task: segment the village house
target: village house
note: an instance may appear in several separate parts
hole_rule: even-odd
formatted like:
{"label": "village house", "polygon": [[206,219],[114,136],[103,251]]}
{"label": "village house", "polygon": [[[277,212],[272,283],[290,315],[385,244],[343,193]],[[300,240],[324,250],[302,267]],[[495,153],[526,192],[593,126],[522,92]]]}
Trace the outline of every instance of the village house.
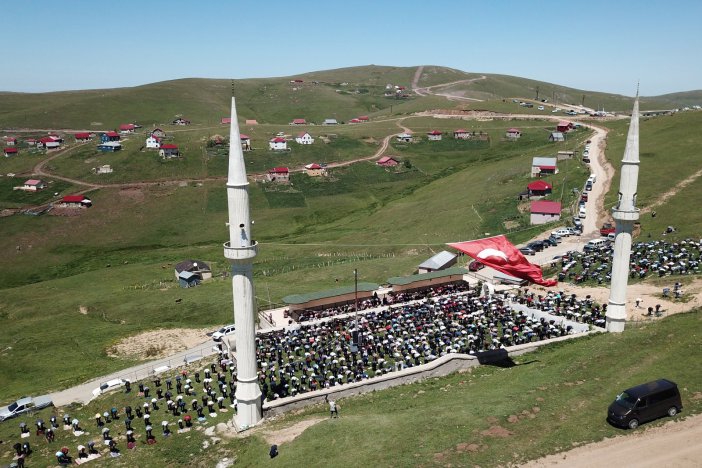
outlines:
{"label": "village house", "polygon": [[77,209],[90,207],[92,204],[91,200],[83,195],[67,195],[62,198],[57,204],[58,207],[63,208],[77,208]]}
{"label": "village house", "polygon": [[397,160],[392,156],[384,156],[382,157],[376,161],[376,164],[383,167],[393,167],[398,165],[399,164]]}
{"label": "village house", "polygon": [[467,140],[470,139],[472,135],[470,131],[463,129],[458,129],[453,132],[454,138],[455,139]]}
{"label": "village house", "polygon": [[291,125],[303,125],[307,124],[306,120],[303,118],[295,118],[291,123]]}
{"label": "village house", "polygon": [[211,279],[212,277],[212,272],[210,266],[206,263],[200,260],[195,260],[190,259],[179,262],[175,266],[175,277],[180,281],[182,273],[187,273],[190,275],[182,275],[189,277],[187,278],[194,277],[198,282]]}
{"label": "village house", "polygon": [[244,151],[249,151],[252,149],[251,144],[251,140],[249,136],[244,134],[240,134],[240,140],[243,152]]}
{"label": "village house", "polygon": [[542,197],[552,193],[552,185],[545,181],[541,180],[530,182],[527,186],[528,193],[529,197]]}
{"label": "village house", "polygon": [[47,150],[55,150],[60,148],[61,143],[57,138],[50,136],[39,139],[37,143],[37,147],[43,148]]}
{"label": "village house", "polygon": [[55,141],[59,141],[57,142],[62,143],[64,142],[63,138],[59,135],[53,132],[51,132],[47,134],[47,136]]}
{"label": "village house", "polygon": [[119,128],[121,134],[122,133],[123,134],[134,133],[135,129],[135,125],[133,124],[121,124]]}
{"label": "village house", "polygon": [[569,159],[572,159],[574,156],[574,151],[558,151],[556,156],[558,161]]}
{"label": "village house", "polygon": [[117,132],[113,131],[109,131],[104,133],[101,135],[101,142],[103,143],[113,141],[120,141],[121,137],[120,136]]}
{"label": "village house", "polygon": [[530,223],[533,225],[541,224],[558,221],[560,220],[561,207],[561,203],[553,201],[540,200],[538,201],[532,201],[530,205]]}
{"label": "village house", "polygon": [[48,185],[45,181],[38,179],[30,179],[25,181],[23,185],[18,188],[25,191],[30,191],[34,192],[42,190],[48,187]]}
{"label": "village house", "polygon": [[521,132],[519,129],[515,128],[511,128],[507,130],[505,135],[507,139],[515,140],[520,138],[521,136]]}
{"label": "village house", "polygon": [[245,125],[258,125],[258,123],[256,119],[249,119],[245,120]]}
{"label": "village house", "polygon": [[35,146],[37,142],[37,140],[33,138],[28,138],[24,140],[26,142],[28,146]]}
{"label": "village house", "polygon": [[191,123],[191,121],[187,119],[181,117],[172,121],[172,124],[175,125],[183,126],[190,125]]}
{"label": "village house", "polygon": [[150,132],[151,135],[156,137],[158,138],[162,138],[166,137],[166,132],[163,130],[159,128],[156,128]]}
{"label": "village house", "polygon": [[396,141],[399,142],[410,143],[414,140],[412,134],[406,133],[402,133],[396,136]]}
{"label": "village house", "polygon": [[314,138],[307,132],[300,132],[295,139],[295,140],[298,144],[302,144],[309,145],[314,143]]}
{"label": "village house", "polygon": [[146,139],[145,143],[145,147],[148,149],[159,149],[161,145],[161,138],[156,136],[152,134]]}
{"label": "village house", "polygon": [[336,119],[330,118],[328,118],[323,121],[322,125],[337,125],[338,123]]}
{"label": "village house", "polygon": [[313,177],[317,177],[325,175],[325,170],[323,167],[316,163],[312,163],[305,166],[305,171],[308,176]]}
{"label": "village house", "polygon": [[14,147],[5,147],[3,150],[4,156],[7,157],[13,156],[17,154],[18,154],[18,149]]}
{"label": "village house", "polygon": [[268,181],[270,182],[285,183],[289,182],[289,169],[286,167],[276,167],[269,170],[267,176]]}
{"label": "village house", "polygon": [[369,117],[367,116],[360,116],[356,118],[358,119],[358,120],[363,123],[363,122],[367,122],[369,121]]}
{"label": "village house", "polygon": [[269,149],[275,151],[286,151],[287,149],[287,142],[285,138],[281,137],[275,137],[269,141]]}
{"label": "village house", "polygon": [[534,157],[532,161],[531,177],[541,176],[545,174],[558,174],[557,165],[557,159],[554,157]]}
{"label": "village house", "polygon": [[563,133],[561,132],[551,132],[549,136],[549,141],[554,142],[561,142],[565,141],[565,137]]}
{"label": "village house", "polygon": [[180,156],[179,150],[177,145],[173,144],[161,144],[159,151],[159,156],[165,159],[176,158]]}
{"label": "village house", "polygon": [[79,133],[75,133],[74,136],[76,142],[84,142],[92,140],[93,136],[91,133],[87,132],[81,132]]}
{"label": "village house", "polygon": [[231,124],[231,117],[224,117],[222,118],[221,119],[221,124]]}
{"label": "village house", "polygon": [[441,141],[442,139],[442,132],[437,130],[431,130],[433,131],[427,133],[427,137],[429,141]]}
{"label": "village house", "polygon": [[104,142],[98,145],[97,147],[98,151],[105,152],[113,152],[120,151],[122,148],[121,143],[117,141],[107,141],[109,142]]}
{"label": "village house", "polygon": [[562,120],[564,121],[561,121],[557,124],[556,129],[557,132],[566,133],[574,128],[572,123],[567,121]]}
{"label": "village house", "polygon": [[17,143],[17,139],[14,137],[9,136],[5,138],[6,146],[15,146]]}

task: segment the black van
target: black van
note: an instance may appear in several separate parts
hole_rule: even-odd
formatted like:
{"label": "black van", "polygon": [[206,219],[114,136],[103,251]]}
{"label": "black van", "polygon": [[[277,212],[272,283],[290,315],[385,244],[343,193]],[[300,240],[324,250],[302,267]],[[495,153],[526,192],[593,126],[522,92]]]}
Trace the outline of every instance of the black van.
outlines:
{"label": "black van", "polygon": [[616,400],[609,406],[607,420],[614,425],[635,429],[642,423],[665,416],[673,417],[683,409],[679,390],[674,382],[664,379],[655,381],[629,388],[617,396]]}

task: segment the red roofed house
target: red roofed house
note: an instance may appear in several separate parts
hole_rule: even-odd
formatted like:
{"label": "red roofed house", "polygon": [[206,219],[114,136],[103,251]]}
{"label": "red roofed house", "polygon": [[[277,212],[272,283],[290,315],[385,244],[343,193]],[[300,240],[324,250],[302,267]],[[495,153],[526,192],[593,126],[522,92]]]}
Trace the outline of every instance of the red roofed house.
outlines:
{"label": "red roofed house", "polygon": [[521,131],[515,128],[511,128],[506,131],[505,137],[506,135],[506,138],[514,140],[519,139],[521,135]]}
{"label": "red roofed house", "polygon": [[126,134],[127,133],[134,133],[135,127],[135,125],[133,124],[121,124],[120,127],[120,133]]}
{"label": "red roofed house", "polygon": [[18,149],[14,147],[5,147],[3,150],[5,157],[7,157],[18,154]]}
{"label": "red roofed house", "polygon": [[537,225],[560,220],[561,207],[561,203],[559,202],[541,200],[539,201],[532,201],[530,205],[530,223],[533,225]]}
{"label": "red roofed house", "polygon": [[14,137],[6,137],[5,139],[7,147],[8,146],[15,146],[17,142],[16,138]]}
{"label": "red roofed house", "polygon": [[28,138],[24,141],[30,146],[35,146],[37,142],[37,140],[33,138]]}
{"label": "red roofed house", "polygon": [[251,149],[251,141],[249,136],[244,134],[240,134],[240,141],[242,146],[242,150],[245,151],[250,151]]}
{"label": "red roofed house", "polygon": [[145,144],[146,148],[149,149],[160,149],[161,145],[161,138],[152,134],[146,139]]}
{"label": "red roofed house", "polygon": [[231,117],[223,117],[225,118],[221,118],[221,124],[231,124]]}
{"label": "red roofed house", "polygon": [[393,167],[398,165],[399,164],[397,160],[393,157],[391,156],[385,156],[376,161],[377,165],[385,167]]}
{"label": "red roofed house", "polygon": [[459,139],[466,140],[470,139],[472,135],[470,131],[463,129],[458,129],[453,132],[454,138],[455,139]]}
{"label": "red roofed house", "polygon": [[163,138],[166,136],[166,132],[159,128],[156,128],[150,132],[152,136],[155,136],[159,138]]}
{"label": "red roofed house", "polygon": [[303,132],[299,134],[298,134],[295,140],[298,144],[302,144],[309,145],[314,143],[314,138],[307,132]]}
{"label": "red roofed house", "polygon": [[59,148],[61,143],[57,140],[54,138],[50,136],[46,137],[44,137],[40,139],[37,143],[37,147],[42,147],[48,150],[58,149]]}
{"label": "red roofed house", "polygon": [[440,141],[442,138],[442,132],[437,130],[433,130],[433,131],[427,133],[427,137],[429,141]]}
{"label": "red roofed house", "polygon": [[287,141],[282,137],[278,137],[271,139],[269,142],[269,149],[275,151],[286,151],[287,149]]}
{"label": "red roofed house", "polygon": [[187,119],[181,117],[172,121],[172,124],[177,125],[185,126],[186,125],[190,125],[191,123],[191,121]]}
{"label": "red roofed house", "polygon": [[325,169],[321,166],[319,164],[313,163],[305,166],[306,174],[311,177],[316,177],[323,176],[325,173]]}
{"label": "red roofed house", "polygon": [[369,121],[369,117],[367,116],[359,116],[357,119],[361,122],[367,122]]}
{"label": "red roofed house", "polygon": [[92,205],[92,201],[83,195],[69,195],[63,197],[59,203],[58,201],[58,206],[64,208],[86,208]]}
{"label": "red roofed house", "polygon": [[361,123],[360,119],[356,118],[352,118],[354,119],[350,119],[349,122],[351,124],[356,124]]}
{"label": "red roofed house", "polygon": [[121,137],[120,136],[117,132],[113,131],[109,131],[104,133],[101,135],[101,140],[103,143],[113,141],[120,141]]}
{"label": "red roofed house", "polygon": [[560,121],[557,125],[556,130],[563,133],[567,132],[573,129],[573,124],[567,121]]}
{"label": "red roofed house", "polygon": [[88,132],[81,132],[83,133],[78,133],[74,134],[74,137],[77,142],[83,142],[92,140],[92,134]]}
{"label": "red roofed house", "polygon": [[271,182],[285,183],[289,182],[289,169],[286,167],[276,167],[268,171],[267,179]]}
{"label": "red roofed house", "polygon": [[291,124],[294,125],[304,125],[307,123],[305,119],[303,118],[296,118],[295,120],[294,118]]}
{"label": "red roofed house", "polygon": [[172,158],[176,158],[180,156],[178,146],[174,144],[161,144],[159,151],[159,156],[165,159]]}
{"label": "red roofed house", "polygon": [[538,180],[528,184],[527,187],[529,196],[534,196],[539,197],[549,195],[552,191],[552,185],[542,180]]}
{"label": "red roofed house", "polygon": [[38,179],[30,179],[25,181],[23,185],[18,188],[25,191],[38,191],[46,188],[49,185],[45,181]]}

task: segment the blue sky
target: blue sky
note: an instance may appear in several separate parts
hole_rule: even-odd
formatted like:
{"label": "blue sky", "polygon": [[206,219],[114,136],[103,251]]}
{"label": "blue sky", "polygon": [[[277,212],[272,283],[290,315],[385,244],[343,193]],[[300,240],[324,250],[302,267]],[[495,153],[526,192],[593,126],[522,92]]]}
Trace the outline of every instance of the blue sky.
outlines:
{"label": "blue sky", "polygon": [[632,95],[639,79],[643,96],[702,88],[702,36],[699,32],[702,19],[702,0],[682,0],[671,2],[645,0],[529,1],[525,0],[403,1],[387,0],[342,2],[261,0],[257,1],[123,0],[119,2],[16,0],[3,2],[4,62],[0,76],[0,90],[32,92],[129,86],[185,77],[231,78],[287,76],[310,71],[370,64],[399,66],[440,65],[472,72],[501,73],[557,83],[564,86]]}

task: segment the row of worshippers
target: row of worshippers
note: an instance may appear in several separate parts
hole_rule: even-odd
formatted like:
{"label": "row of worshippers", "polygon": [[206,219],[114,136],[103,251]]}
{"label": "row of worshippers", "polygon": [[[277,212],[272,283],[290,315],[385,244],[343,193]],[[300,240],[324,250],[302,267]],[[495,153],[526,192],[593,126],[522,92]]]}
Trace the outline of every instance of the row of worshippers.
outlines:
{"label": "row of worshippers", "polygon": [[[390,292],[382,297],[382,299],[378,296],[377,292],[369,299],[359,302],[359,311],[377,307],[404,303],[412,301],[425,299],[431,297],[435,297],[451,293],[466,291],[470,289],[470,285],[467,282],[461,281],[460,282],[438,286],[430,287],[408,292]],[[308,309],[298,312],[297,322],[305,322],[355,312],[354,304],[350,303],[317,310],[313,309]]]}
{"label": "row of worshippers", "polygon": [[391,372],[424,364],[449,353],[477,354],[481,352],[571,334],[573,328],[542,319],[535,319],[520,311],[513,311],[502,296],[480,297],[474,291],[427,299],[418,303],[389,307],[360,314],[356,330],[356,317],[334,318],[257,335],[256,342],[260,384],[264,395],[270,400],[371,378]]}
{"label": "row of worshippers", "polygon": [[563,317],[569,320],[589,324],[600,327],[605,327],[606,318],[607,304],[600,305],[594,301],[590,295],[584,297],[579,297],[575,294],[567,294],[562,290],[543,293],[531,291],[528,288],[509,295],[510,300],[553,315]]}
{"label": "row of worshippers", "polygon": [[[634,243],[631,250],[630,263],[630,277],[643,279],[650,276],[663,277],[669,275],[687,275],[700,273],[702,250],[702,240],[698,241],[688,238],[678,242],[656,241]],[[569,252],[561,258],[559,280],[563,282],[567,279],[576,283],[595,280],[599,285],[610,281],[614,246],[611,244],[599,250],[593,249],[580,252]]]}

